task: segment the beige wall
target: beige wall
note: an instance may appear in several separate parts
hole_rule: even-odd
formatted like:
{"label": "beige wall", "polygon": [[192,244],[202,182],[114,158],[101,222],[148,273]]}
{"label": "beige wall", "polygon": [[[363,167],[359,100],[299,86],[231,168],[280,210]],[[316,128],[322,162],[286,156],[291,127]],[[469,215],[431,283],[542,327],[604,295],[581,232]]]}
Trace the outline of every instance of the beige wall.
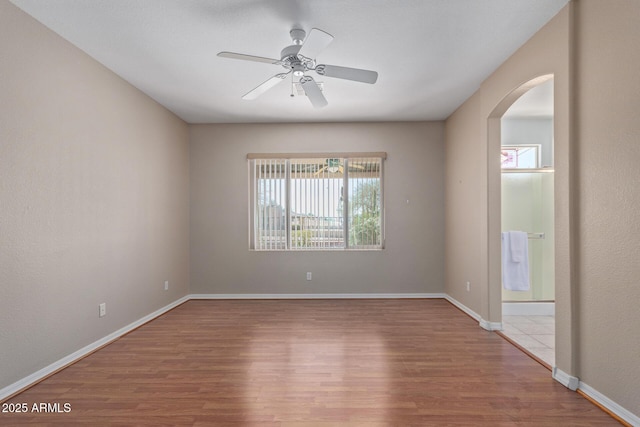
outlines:
{"label": "beige wall", "polygon": [[486,136],[486,173],[488,213],[487,222],[488,268],[488,304],[480,309],[493,321],[499,320],[501,311],[501,222],[500,211],[501,175],[499,157],[501,141],[501,116],[518,97],[537,84],[543,83],[553,76],[554,82],[554,145],[555,189],[554,193],[556,236],[556,306],[558,315],[557,346],[562,347],[557,356],[556,362],[566,373],[573,374],[574,366],[574,350],[571,344],[569,329],[574,320],[572,295],[569,291],[572,285],[571,271],[572,265],[568,255],[571,229],[569,179],[571,173],[569,161],[570,142],[569,127],[569,85],[570,64],[569,55],[570,7],[565,7],[558,14],[496,70],[481,86],[481,134]]}
{"label": "beige wall", "polygon": [[[538,80],[542,82],[555,73],[555,116],[554,122],[556,168],[564,170],[555,174],[560,183],[560,195],[568,200],[568,190],[562,186],[568,179],[568,167],[564,165],[568,143],[568,55],[569,12],[565,8],[490,76],[473,96],[446,120],[446,154],[447,162],[446,177],[447,221],[446,292],[480,314],[484,320],[500,322],[501,289],[500,266],[500,124],[499,117],[512,103]],[[557,212],[564,212],[562,208],[568,204],[567,200],[556,200],[556,206],[561,205]],[[471,290],[466,292],[466,281],[471,281]],[[563,224],[566,218],[562,217],[558,223]],[[561,266],[558,274],[564,274]]]}
{"label": "beige wall", "polygon": [[580,379],[640,417],[640,244],[640,122],[637,115],[640,110],[640,81],[637,76],[640,65],[640,51],[637,44],[640,39],[640,3],[636,0],[619,0],[615,2],[580,1],[576,10],[577,49],[576,53],[577,67],[576,85],[577,107],[576,138],[578,145],[576,161],[578,166],[579,186],[578,218],[579,226],[578,272],[579,276],[579,363]]}
{"label": "beige wall", "polygon": [[[446,138],[446,241],[445,245],[446,291],[450,296],[478,313],[486,302],[487,287],[486,276],[487,248],[485,237],[486,221],[486,195],[487,191],[485,173],[486,144],[481,137],[481,123],[480,119],[481,95],[478,91],[464,103],[446,122],[445,134]],[[470,281],[470,291],[466,291],[466,281]]]}
{"label": "beige wall", "polygon": [[[446,270],[446,292],[489,319],[499,321],[499,235],[493,231],[499,228],[499,164],[498,160],[499,126],[495,119],[527,88],[527,83],[539,76],[554,74],[555,203],[556,211],[556,365],[634,414],[640,414],[640,338],[640,317],[638,313],[640,265],[638,261],[640,230],[638,213],[640,209],[639,124],[636,116],[640,106],[640,84],[636,75],[640,65],[640,52],[636,46],[640,36],[640,3],[634,0],[619,0],[614,3],[592,0],[580,0],[569,5],[490,76],[475,95],[465,102],[446,122],[446,197],[447,201]],[[464,280],[473,280],[479,276],[480,296],[465,292]]]}
{"label": "beige wall", "polygon": [[[188,294],[188,128],[186,124],[134,88],[6,1],[0,1],[0,389]],[[98,303],[107,302],[107,317],[98,318]],[[170,291],[163,291],[164,280],[170,280]]]}
{"label": "beige wall", "polygon": [[[444,235],[444,170],[443,123],[430,123],[223,125],[193,125],[191,132],[191,293],[255,294],[356,293],[438,293],[443,291]],[[246,154],[252,152],[311,152],[316,151],[385,151],[389,154],[385,166],[386,247],[383,251],[323,252],[257,252],[248,250],[248,178]],[[304,279],[307,271],[313,272],[313,280],[309,282]]]}

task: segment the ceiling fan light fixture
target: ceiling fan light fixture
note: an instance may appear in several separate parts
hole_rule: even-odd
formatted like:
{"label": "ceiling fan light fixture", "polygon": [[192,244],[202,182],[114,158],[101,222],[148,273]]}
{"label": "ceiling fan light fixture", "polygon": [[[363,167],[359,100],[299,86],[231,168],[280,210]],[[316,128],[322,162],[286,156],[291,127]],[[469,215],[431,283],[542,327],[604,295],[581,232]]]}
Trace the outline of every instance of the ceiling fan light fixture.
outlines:
{"label": "ceiling fan light fixture", "polygon": [[337,173],[340,169],[340,159],[327,159],[327,168],[328,172],[333,173]]}
{"label": "ceiling fan light fixture", "polygon": [[293,75],[297,77],[301,77],[304,75],[305,69],[304,65],[303,65],[300,63],[292,65]]}

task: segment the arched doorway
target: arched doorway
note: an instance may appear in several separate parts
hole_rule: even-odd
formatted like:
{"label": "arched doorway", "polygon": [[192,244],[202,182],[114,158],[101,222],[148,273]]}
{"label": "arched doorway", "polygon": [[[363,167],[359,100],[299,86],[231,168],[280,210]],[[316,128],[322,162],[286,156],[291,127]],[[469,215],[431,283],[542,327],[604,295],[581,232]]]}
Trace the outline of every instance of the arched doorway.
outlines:
{"label": "arched doorway", "polygon": [[[576,376],[578,363],[575,327],[578,321],[573,301],[577,296],[572,277],[571,220],[572,205],[570,195],[571,176],[570,171],[570,117],[568,93],[565,79],[560,79],[560,86],[556,85],[554,89],[555,118],[554,123],[554,155],[555,165],[554,193],[555,211],[554,217],[555,229],[555,274],[556,300],[555,339],[556,357],[553,373],[554,378],[568,387],[573,389],[577,388],[578,380]],[[501,215],[501,166],[500,162],[501,142],[501,119],[514,102],[531,89],[554,78],[554,74],[545,74],[531,79],[519,85],[500,100],[487,117],[487,158],[488,214],[487,223],[488,283],[487,308],[490,322],[502,322],[502,297],[501,234],[502,230]],[[562,371],[556,366],[563,366]]]}
{"label": "arched doorway", "polygon": [[551,79],[534,87],[517,99],[501,118],[501,165],[502,283],[502,334],[548,367],[555,366],[555,320],[554,187],[553,138],[553,80]]}

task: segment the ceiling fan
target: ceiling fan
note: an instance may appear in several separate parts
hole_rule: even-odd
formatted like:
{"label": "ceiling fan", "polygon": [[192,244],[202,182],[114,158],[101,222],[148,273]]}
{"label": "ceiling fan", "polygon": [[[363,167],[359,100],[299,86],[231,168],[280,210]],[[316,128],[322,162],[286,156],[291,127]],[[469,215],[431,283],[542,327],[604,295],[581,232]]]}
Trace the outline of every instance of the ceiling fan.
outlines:
{"label": "ceiling fan", "polygon": [[[337,173],[344,174],[344,165],[341,159],[333,158],[327,158],[324,163],[314,174],[315,175],[333,174]],[[353,169],[364,170],[365,168],[364,166],[357,164],[353,164],[349,163],[348,167],[350,172]]]}
{"label": "ceiling fan", "polygon": [[289,71],[275,75],[244,95],[242,99],[253,100],[286,79],[290,74],[292,78],[298,77],[300,86],[315,108],[325,107],[328,103],[316,81],[305,73],[309,71],[315,71],[318,75],[372,84],[376,82],[378,76],[377,72],[368,70],[323,64],[316,64],[315,57],[331,43],[333,36],[314,27],[307,36],[305,31],[301,29],[291,29],[290,34],[293,44],[284,48],[281,52],[281,59],[274,59],[225,51],[218,53],[219,57],[280,65]]}

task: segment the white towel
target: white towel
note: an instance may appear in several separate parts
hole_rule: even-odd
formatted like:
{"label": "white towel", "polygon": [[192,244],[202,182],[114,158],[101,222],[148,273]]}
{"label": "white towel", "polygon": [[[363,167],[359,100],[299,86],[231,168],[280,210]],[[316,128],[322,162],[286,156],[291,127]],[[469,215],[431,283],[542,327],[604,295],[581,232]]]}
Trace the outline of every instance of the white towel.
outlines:
{"label": "white towel", "polygon": [[502,280],[504,289],[515,291],[528,291],[530,288],[529,271],[528,250],[528,237],[526,232],[516,231],[502,232]]}
{"label": "white towel", "polygon": [[528,237],[527,233],[519,231],[510,231],[509,234],[509,240],[511,260],[516,263],[524,262],[523,261],[528,259]]}

